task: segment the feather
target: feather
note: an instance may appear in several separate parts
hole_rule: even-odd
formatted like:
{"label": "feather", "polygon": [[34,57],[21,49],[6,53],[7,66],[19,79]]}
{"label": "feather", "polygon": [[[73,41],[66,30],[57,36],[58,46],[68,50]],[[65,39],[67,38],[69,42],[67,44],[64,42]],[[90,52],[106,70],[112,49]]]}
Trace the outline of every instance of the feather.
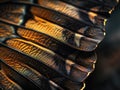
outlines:
{"label": "feather", "polygon": [[[80,0],[75,0],[74,2],[71,0],[2,0],[0,3],[0,50],[0,88],[7,90],[26,90],[30,89],[39,90],[80,90],[84,86],[83,82],[94,69],[97,57],[94,51],[99,43],[103,40],[105,33],[105,24],[104,26],[105,21],[109,16],[109,12],[118,2],[115,0],[111,1],[114,3],[110,3],[111,0],[107,1],[96,0],[86,0],[88,1]],[[6,79],[6,82],[2,81]]]}

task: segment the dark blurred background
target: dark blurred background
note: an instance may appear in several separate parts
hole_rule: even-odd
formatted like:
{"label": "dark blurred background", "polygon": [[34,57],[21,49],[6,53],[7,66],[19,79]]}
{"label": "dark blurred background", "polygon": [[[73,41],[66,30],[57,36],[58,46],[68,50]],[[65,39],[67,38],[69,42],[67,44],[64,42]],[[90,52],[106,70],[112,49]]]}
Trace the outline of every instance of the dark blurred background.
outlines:
{"label": "dark blurred background", "polygon": [[118,5],[114,11],[115,12],[112,12],[111,16],[108,21],[106,27],[106,36],[102,43],[100,45],[97,49],[96,51],[98,55],[98,59],[96,64],[96,68],[95,70],[86,81],[86,86],[85,90],[120,90],[120,5]]}

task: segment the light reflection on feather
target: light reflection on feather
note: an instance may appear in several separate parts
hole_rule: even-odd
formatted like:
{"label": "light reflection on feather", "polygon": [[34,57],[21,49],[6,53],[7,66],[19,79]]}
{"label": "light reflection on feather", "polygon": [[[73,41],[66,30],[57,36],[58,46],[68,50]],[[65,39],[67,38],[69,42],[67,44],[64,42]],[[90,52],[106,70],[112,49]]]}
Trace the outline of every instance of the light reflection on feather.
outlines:
{"label": "light reflection on feather", "polygon": [[[1,11],[0,20],[0,60],[1,68],[0,72],[0,76],[4,75],[2,78],[7,80],[9,84],[8,85],[0,79],[0,83],[2,83],[2,88],[8,89],[19,90],[23,89],[27,90],[31,88],[36,90],[40,89],[41,90],[79,90],[84,86],[82,82],[87,78],[90,73],[94,70],[97,57],[94,51],[99,43],[103,40],[105,34],[104,25],[104,19],[108,18],[109,14],[108,13],[113,7],[118,2],[114,2],[109,5],[106,3],[110,1],[105,1],[105,3],[103,6],[103,2],[98,0],[99,1],[87,0],[88,1],[80,0],[75,0],[75,3],[71,0],[35,0],[37,1],[31,0],[4,0],[0,2],[0,13]],[[103,8],[106,7],[106,9]],[[27,85],[24,84],[27,83]]]}

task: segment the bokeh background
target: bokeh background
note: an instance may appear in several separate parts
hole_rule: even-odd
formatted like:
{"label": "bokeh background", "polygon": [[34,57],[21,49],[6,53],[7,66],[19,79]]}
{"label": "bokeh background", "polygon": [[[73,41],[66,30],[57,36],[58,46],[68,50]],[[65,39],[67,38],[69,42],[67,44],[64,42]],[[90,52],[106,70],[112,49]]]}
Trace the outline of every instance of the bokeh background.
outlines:
{"label": "bokeh background", "polygon": [[103,41],[97,49],[96,51],[98,55],[98,60],[96,64],[96,68],[95,70],[86,81],[86,86],[85,90],[120,90],[120,5],[118,5],[115,10],[116,11],[112,12],[111,16],[108,21],[106,25],[106,36]]}

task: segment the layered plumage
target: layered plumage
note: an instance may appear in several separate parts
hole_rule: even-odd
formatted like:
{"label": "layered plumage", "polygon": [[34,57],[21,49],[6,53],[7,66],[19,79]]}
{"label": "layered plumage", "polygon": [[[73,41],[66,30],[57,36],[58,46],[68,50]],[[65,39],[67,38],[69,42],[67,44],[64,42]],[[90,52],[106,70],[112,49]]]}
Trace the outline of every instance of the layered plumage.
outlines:
{"label": "layered plumage", "polygon": [[113,9],[113,8],[118,2],[114,0],[110,1],[113,3],[108,4],[108,2],[103,0],[104,1],[98,0],[99,1],[89,0],[74,0],[76,1],[68,0],[4,0],[0,2],[0,49],[0,60],[1,64],[0,77],[0,88],[7,90],[26,90],[30,89],[39,90],[78,90],[82,89],[84,85],[83,82],[87,77],[94,69],[95,64],[97,57],[94,51],[99,43],[103,40],[105,34],[104,25],[105,21],[109,16],[109,11]]}

